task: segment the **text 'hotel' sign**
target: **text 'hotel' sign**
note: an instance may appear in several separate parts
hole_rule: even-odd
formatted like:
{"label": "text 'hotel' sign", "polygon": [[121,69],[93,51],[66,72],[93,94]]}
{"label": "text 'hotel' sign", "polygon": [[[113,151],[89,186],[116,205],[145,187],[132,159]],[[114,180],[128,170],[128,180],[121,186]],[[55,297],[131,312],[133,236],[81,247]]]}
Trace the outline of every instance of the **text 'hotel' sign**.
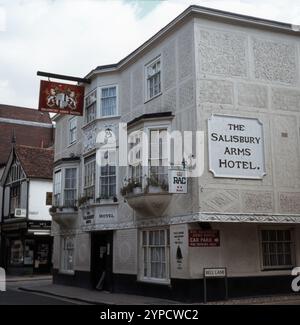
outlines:
{"label": "text 'hotel' sign", "polygon": [[253,118],[219,115],[213,115],[208,120],[208,138],[209,160],[209,168],[215,177],[242,178],[261,179],[265,174],[264,144],[263,131],[263,125],[257,118]]}
{"label": "text 'hotel' sign", "polygon": [[84,97],[84,87],[80,86],[62,83],[51,82],[49,81],[41,80],[40,88],[39,107],[40,111],[56,113],[61,114],[79,115],[83,115]]}

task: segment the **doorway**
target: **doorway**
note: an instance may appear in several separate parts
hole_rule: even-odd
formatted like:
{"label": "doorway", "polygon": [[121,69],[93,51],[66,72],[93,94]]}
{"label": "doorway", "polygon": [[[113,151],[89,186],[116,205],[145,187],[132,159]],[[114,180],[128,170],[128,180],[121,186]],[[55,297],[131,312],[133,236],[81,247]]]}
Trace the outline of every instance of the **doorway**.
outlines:
{"label": "doorway", "polygon": [[92,279],[91,279],[93,287],[98,290],[112,291],[113,287],[112,278],[113,250],[113,231],[106,231],[104,232],[97,232],[91,233],[91,275]]}

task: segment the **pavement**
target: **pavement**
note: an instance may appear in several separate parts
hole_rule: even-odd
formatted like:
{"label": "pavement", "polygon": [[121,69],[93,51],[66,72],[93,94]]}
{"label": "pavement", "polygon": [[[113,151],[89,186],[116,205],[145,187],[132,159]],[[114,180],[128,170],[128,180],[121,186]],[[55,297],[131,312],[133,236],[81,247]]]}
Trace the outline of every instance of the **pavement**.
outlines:
{"label": "pavement", "polygon": [[[52,284],[52,276],[34,276],[32,277],[7,277],[7,285],[8,291],[18,291],[19,294],[24,294],[25,301],[32,301],[32,304],[36,304],[33,295],[40,296],[50,299],[49,301],[41,299],[38,304],[80,304],[105,305],[182,305],[185,303],[171,300],[129,294],[113,293],[102,291],[92,290],[76,287]],[[262,297],[255,297],[236,299],[230,299],[226,301],[210,302],[206,303],[209,305],[287,305],[300,305],[300,294],[291,294],[289,295],[277,295]],[[21,297],[16,297],[16,303],[22,300]],[[31,298],[26,300],[26,295],[32,295],[29,298]],[[14,295],[10,293],[12,300]],[[0,305],[1,303],[1,294],[0,296]],[[8,294],[8,299],[10,298]]]}
{"label": "pavement", "polygon": [[142,296],[116,293],[112,293],[105,291],[100,291],[62,285],[50,284],[51,285],[37,286],[33,287],[29,286],[25,286],[19,287],[19,290],[27,292],[45,294],[50,295],[54,297],[65,298],[69,299],[73,301],[81,302],[89,304],[98,305],[168,305],[181,304],[181,303],[171,300]]}

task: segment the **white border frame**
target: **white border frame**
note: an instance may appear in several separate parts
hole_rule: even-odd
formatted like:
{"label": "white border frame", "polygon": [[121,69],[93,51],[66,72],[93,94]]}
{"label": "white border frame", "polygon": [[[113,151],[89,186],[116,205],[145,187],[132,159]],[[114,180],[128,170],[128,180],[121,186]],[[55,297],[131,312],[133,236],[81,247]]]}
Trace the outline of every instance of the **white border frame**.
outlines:
{"label": "white border frame", "polygon": [[[220,178],[241,179],[245,179],[262,180],[265,175],[266,177],[266,167],[265,150],[266,152],[264,137],[265,139],[263,124],[260,120],[259,118],[251,117],[239,116],[223,114],[211,114],[211,115],[207,120],[207,132],[208,154],[208,168],[211,173],[212,173],[214,178]],[[248,119],[255,120],[261,125],[262,129],[262,134],[263,158],[262,156],[263,162],[263,172],[262,176],[248,176],[226,175],[219,175],[212,169],[211,168],[212,159],[211,154],[211,142],[209,141],[210,127],[209,122],[214,116],[218,116],[227,118],[228,117],[244,119]]]}

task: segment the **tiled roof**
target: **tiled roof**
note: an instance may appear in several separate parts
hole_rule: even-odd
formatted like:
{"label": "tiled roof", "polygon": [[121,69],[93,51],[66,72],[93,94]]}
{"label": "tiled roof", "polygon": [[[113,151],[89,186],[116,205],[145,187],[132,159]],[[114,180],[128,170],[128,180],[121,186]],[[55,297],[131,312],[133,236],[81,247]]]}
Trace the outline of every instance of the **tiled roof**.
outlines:
{"label": "tiled roof", "polygon": [[51,119],[49,113],[45,112],[41,112],[36,109],[20,107],[7,105],[0,104],[0,118],[5,118],[21,120],[36,122],[43,123],[51,124]]}
{"label": "tiled roof", "polygon": [[[16,144],[21,145],[26,145],[36,147],[42,147],[46,148],[52,146],[54,141],[53,134],[54,131],[51,127],[51,120],[48,113],[42,113],[37,110],[25,108],[3,105],[0,104],[0,166],[5,165],[8,159],[11,149],[12,136],[14,135],[16,140]],[[29,125],[30,122],[44,123],[45,127],[41,124],[33,125]],[[1,118],[10,119],[10,124],[5,120],[1,120]],[[28,123],[21,124],[20,121],[27,121]],[[18,120],[15,125],[14,120]]]}
{"label": "tiled roof", "polygon": [[25,173],[28,178],[33,178],[52,179],[53,164],[54,156],[54,150],[52,149],[39,148],[27,146],[20,145],[16,145],[16,154],[23,168]]}

